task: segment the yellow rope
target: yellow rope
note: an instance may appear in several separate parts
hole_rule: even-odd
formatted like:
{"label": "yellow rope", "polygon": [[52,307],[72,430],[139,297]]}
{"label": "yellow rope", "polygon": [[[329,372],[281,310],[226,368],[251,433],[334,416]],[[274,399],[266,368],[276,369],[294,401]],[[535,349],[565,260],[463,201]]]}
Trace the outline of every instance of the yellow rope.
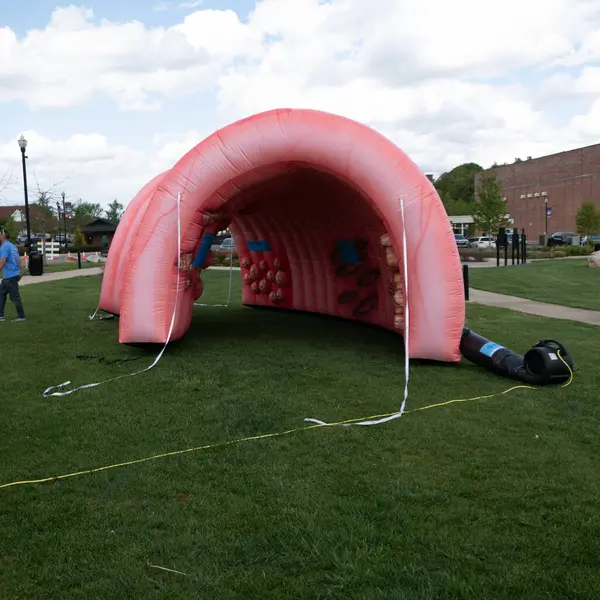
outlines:
{"label": "yellow rope", "polygon": [[[395,415],[396,412],[346,420],[333,423],[318,424],[296,428],[280,432],[271,433],[240,438],[224,442],[220,442],[186,449],[168,452],[142,458],[60,475],[50,476],[37,479],[17,481],[0,485],[0,489],[17,486],[46,483],[60,480],[138,464],[155,460],[205,450],[218,448],[246,442],[279,437],[318,428],[341,426],[367,420],[379,419]],[[483,400],[502,396],[520,389],[538,390],[543,389],[525,385],[517,385],[499,393],[463,399],[455,399],[405,411],[405,414],[423,411],[435,408],[447,406],[452,404]],[[573,371],[562,357],[559,350],[558,355],[561,361],[566,365],[569,372],[569,380],[561,387],[564,388],[570,385],[573,379]]]}

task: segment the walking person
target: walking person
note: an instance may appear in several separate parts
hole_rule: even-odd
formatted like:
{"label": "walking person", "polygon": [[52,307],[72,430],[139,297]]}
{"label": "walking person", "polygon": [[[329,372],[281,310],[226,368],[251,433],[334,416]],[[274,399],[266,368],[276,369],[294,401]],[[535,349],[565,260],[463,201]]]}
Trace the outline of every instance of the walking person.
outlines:
{"label": "walking person", "polygon": [[19,282],[21,278],[18,249],[10,241],[8,232],[0,231],[0,271],[2,275],[2,279],[0,282],[0,322],[5,321],[4,312],[7,296],[9,296],[17,311],[18,317],[15,321],[25,321],[25,315],[19,291]]}

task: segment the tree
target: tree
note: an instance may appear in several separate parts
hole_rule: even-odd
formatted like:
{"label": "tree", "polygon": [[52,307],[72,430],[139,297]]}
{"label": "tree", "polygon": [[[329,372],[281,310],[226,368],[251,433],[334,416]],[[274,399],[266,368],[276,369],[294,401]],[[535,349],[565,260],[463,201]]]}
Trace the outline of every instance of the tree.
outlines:
{"label": "tree", "polygon": [[74,204],[73,211],[73,220],[79,229],[94,219],[102,217],[104,210],[100,204],[86,202],[80,199]]}
{"label": "tree", "polygon": [[506,209],[505,202],[501,193],[501,185],[496,178],[495,174],[485,173],[481,179],[476,191],[477,199],[473,205],[471,213],[473,217],[476,228],[490,235],[496,232],[498,228],[504,224],[506,220]]}
{"label": "tree", "polygon": [[112,203],[109,204],[109,208],[106,212],[106,218],[110,220],[118,223],[121,219],[123,214],[124,209],[123,205],[119,203],[116,198]]}
{"label": "tree", "polygon": [[51,195],[46,191],[41,191],[40,189],[35,202],[35,207],[30,211],[31,219],[31,225],[33,232],[42,233],[44,234],[55,230],[56,228],[57,220],[51,206]]}
{"label": "tree", "polygon": [[86,243],[86,239],[78,225],[75,231],[73,241],[75,248],[79,248],[83,247]]}
{"label": "tree", "polygon": [[60,197],[57,189],[64,181],[54,183],[48,187],[42,187],[36,177],[36,189],[30,192],[35,198],[30,211],[31,224],[32,232],[41,233],[46,233],[53,232],[57,229],[58,219],[54,212],[55,206]]}
{"label": "tree", "polygon": [[577,232],[582,235],[591,236],[600,233],[600,211],[596,208],[595,203],[583,203],[576,216],[576,222]]}
{"label": "tree", "polygon": [[455,200],[450,198],[445,202],[446,211],[449,216],[460,215],[470,215],[472,211],[473,203],[462,200]]}
{"label": "tree", "polygon": [[470,210],[464,210],[475,201],[475,175],[484,170],[481,166],[475,163],[466,163],[456,167],[450,171],[442,174],[434,183],[439,195],[446,208],[447,212],[451,211],[457,215],[455,204],[460,203],[460,208],[461,214],[468,214]]}
{"label": "tree", "polygon": [[20,226],[11,218],[8,219],[0,223],[0,230],[7,232],[10,236],[10,238],[13,243],[20,233]]}

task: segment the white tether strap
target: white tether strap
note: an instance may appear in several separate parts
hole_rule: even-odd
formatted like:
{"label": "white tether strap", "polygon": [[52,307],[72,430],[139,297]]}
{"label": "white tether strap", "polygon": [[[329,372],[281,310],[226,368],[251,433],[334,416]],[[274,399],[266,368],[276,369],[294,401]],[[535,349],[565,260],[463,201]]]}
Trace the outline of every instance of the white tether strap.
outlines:
{"label": "white tether strap", "polygon": [[[409,372],[410,368],[409,351],[409,310],[407,252],[406,233],[404,209],[404,197],[400,197],[400,204],[402,219],[403,243],[404,296],[405,300],[404,306],[405,310],[405,323],[404,340],[405,362],[405,382],[403,400],[401,404],[399,412],[384,418],[344,424],[342,426],[346,427],[355,426],[366,426],[377,425],[397,419],[403,415],[408,397]],[[305,421],[321,425],[328,425],[326,422],[312,418],[306,418]]]}
{"label": "white tether strap", "polygon": [[[65,391],[55,391],[71,385],[70,380],[61,384],[47,388],[43,393],[43,397],[58,396],[68,396],[80,390],[92,388],[111,382],[141,374],[150,370],[155,367],[162,357],[170,341],[174,326],[178,302],[179,290],[179,281],[178,279],[176,290],[175,303],[166,342],[161,350],[151,365],[137,372],[126,374],[113,378],[99,382],[92,383],[81,386]],[[177,268],[179,277],[181,262],[180,253],[181,255],[181,232],[180,213],[181,193],[177,194],[177,244],[178,250],[177,255],[178,259]]]}

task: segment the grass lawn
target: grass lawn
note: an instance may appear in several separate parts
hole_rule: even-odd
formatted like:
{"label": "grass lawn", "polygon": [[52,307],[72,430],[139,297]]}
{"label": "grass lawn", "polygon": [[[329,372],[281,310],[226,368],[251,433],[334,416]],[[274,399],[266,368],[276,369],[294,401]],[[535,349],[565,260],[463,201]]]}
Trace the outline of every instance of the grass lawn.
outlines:
{"label": "grass lawn", "polygon": [[505,268],[474,268],[469,270],[470,284],[472,288],[577,308],[600,310],[600,269],[593,269],[588,266],[586,259],[576,260],[577,259],[561,260],[557,259],[531,262],[525,265]]}
{"label": "grass lawn", "polygon": [[[318,429],[178,456],[52,483],[0,489],[0,599],[307,599],[328,598],[376,600],[598,598],[600,593],[600,438],[598,434],[600,374],[597,364],[597,329],[586,325],[538,318],[480,306],[469,306],[469,324],[482,334],[523,352],[541,337],[557,338],[567,344],[580,367],[573,385],[564,390],[522,391],[496,399],[449,406],[416,413],[379,427]],[[169,347],[158,367],[148,373],[62,398],[42,398],[43,388],[68,380],[82,385],[149,365],[156,352],[118,345],[116,321],[88,322],[98,297],[100,278],[92,277],[23,287],[22,293],[29,318],[24,324],[2,323],[0,483],[70,472],[188,447],[303,426],[304,417],[337,420],[393,411],[399,406],[403,387],[402,343],[398,336],[352,324],[310,316],[257,311],[236,306],[225,309],[198,309],[188,336]],[[408,408],[505,390],[511,384],[469,364],[451,365],[413,363]],[[222,301],[226,296],[227,272],[208,273],[205,301]],[[77,355],[141,360],[113,365],[77,360]],[[163,571],[148,565],[172,568],[186,575]]]}
{"label": "grass lawn", "polygon": [[[44,268],[44,273],[59,272],[79,269],[77,261],[54,262],[48,261]],[[105,265],[103,263],[90,263],[86,261],[82,261],[82,268],[93,268]]]}

